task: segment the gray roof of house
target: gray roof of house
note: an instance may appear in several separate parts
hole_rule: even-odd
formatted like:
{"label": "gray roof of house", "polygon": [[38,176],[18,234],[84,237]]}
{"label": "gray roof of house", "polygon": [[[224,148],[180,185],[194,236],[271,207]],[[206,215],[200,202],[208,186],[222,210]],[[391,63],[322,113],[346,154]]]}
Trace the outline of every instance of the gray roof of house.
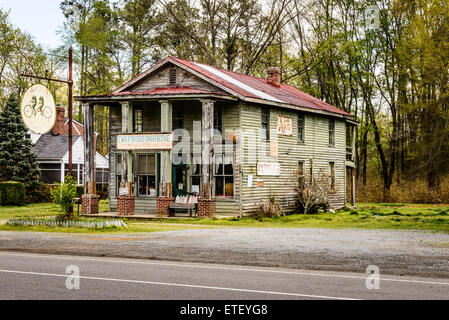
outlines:
{"label": "gray roof of house", "polygon": [[[63,158],[68,151],[68,135],[61,135],[55,136],[51,133],[48,133],[41,136],[37,141],[33,149],[33,153],[37,154],[38,159],[59,159]],[[73,136],[72,146],[80,137],[81,136]]]}

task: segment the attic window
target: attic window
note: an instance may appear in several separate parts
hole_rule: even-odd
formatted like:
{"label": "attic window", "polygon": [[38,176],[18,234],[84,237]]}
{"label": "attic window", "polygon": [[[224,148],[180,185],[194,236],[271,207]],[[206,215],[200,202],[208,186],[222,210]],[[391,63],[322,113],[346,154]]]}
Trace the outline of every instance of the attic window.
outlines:
{"label": "attic window", "polygon": [[176,68],[171,68],[169,71],[169,84],[172,85],[176,85],[177,83],[177,72]]}

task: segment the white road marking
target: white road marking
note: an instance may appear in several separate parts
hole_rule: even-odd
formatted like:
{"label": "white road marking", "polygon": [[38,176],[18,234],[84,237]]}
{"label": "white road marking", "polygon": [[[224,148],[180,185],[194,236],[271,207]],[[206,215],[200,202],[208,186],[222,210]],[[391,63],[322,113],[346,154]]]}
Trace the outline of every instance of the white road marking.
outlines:
{"label": "white road marking", "polygon": [[[84,276],[79,276],[80,279],[95,280],[105,281],[122,282],[143,284],[147,284],[167,286],[171,286],[192,288],[205,289],[227,291],[245,292],[254,293],[258,293],[272,295],[292,296],[301,297],[322,299],[341,300],[361,300],[359,299],[316,295],[293,293],[279,292],[258,290],[222,287],[206,286],[174,283],[158,282],[139,280],[122,279],[110,278],[92,277]],[[31,272],[11,270],[0,270],[0,273],[9,273],[31,275],[43,276],[58,277],[67,277],[67,274],[57,274],[47,273]]]}
{"label": "white road marking", "polygon": [[[128,260],[120,260],[116,258],[103,259],[91,258],[79,256],[72,256],[74,257],[52,255],[38,254],[27,254],[3,252],[0,251],[0,255],[5,255],[29,257],[37,258],[42,257],[53,259],[70,260],[81,260],[99,262],[123,263],[152,265],[161,266],[186,267],[208,269],[231,270],[242,271],[276,273],[281,274],[288,274],[319,277],[333,277],[338,278],[359,279],[366,280],[366,275],[362,276],[342,275],[338,274],[305,272],[267,269],[262,269],[216,265],[218,266],[190,263],[192,264],[157,262],[144,261]],[[405,282],[436,285],[445,285],[449,286],[449,282],[442,282],[421,280],[403,279],[385,278],[381,277],[381,281],[400,282]]]}

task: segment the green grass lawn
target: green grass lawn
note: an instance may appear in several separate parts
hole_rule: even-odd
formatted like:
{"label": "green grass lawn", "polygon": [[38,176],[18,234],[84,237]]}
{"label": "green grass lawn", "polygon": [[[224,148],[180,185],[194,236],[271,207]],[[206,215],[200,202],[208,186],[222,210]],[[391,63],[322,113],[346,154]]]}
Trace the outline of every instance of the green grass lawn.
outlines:
{"label": "green grass lawn", "polygon": [[[401,204],[358,203],[359,210],[355,211],[346,210],[335,213],[326,213],[305,215],[297,214],[276,218],[266,218],[258,220],[252,218],[196,219],[161,219],[149,221],[127,221],[128,229],[114,229],[92,230],[80,228],[21,227],[8,226],[4,224],[0,226],[0,230],[30,230],[37,231],[70,232],[134,233],[204,228],[250,227],[301,228],[354,228],[377,229],[412,229],[444,232],[449,234],[449,205]],[[23,217],[39,217],[46,216],[50,217],[59,214],[59,207],[53,204],[32,204],[24,207],[0,207],[0,223],[12,218]],[[100,201],[100,211],[108,211],[107,201]]]}

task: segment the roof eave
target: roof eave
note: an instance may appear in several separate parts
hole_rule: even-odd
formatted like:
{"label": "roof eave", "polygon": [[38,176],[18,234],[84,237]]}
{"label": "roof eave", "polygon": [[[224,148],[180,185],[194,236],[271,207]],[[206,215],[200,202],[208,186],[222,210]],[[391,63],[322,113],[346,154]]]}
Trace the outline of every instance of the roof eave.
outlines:
{"label": "roof eave", "polygon": [[199,99],[212,98],[216,99],[236,101],[238,99],[235,97],[225,95],[213,94],[206,93],[204,94],[180,94],[158,95],[144,95],[146,94],[138,95],[125,95],[103,96],[82,96],[74,97],[75,101],[86,102],[93,102],[91,103],[100,102],[114,102],[134,100],[164,100],[169,99],[169,100],[192,99]]}

